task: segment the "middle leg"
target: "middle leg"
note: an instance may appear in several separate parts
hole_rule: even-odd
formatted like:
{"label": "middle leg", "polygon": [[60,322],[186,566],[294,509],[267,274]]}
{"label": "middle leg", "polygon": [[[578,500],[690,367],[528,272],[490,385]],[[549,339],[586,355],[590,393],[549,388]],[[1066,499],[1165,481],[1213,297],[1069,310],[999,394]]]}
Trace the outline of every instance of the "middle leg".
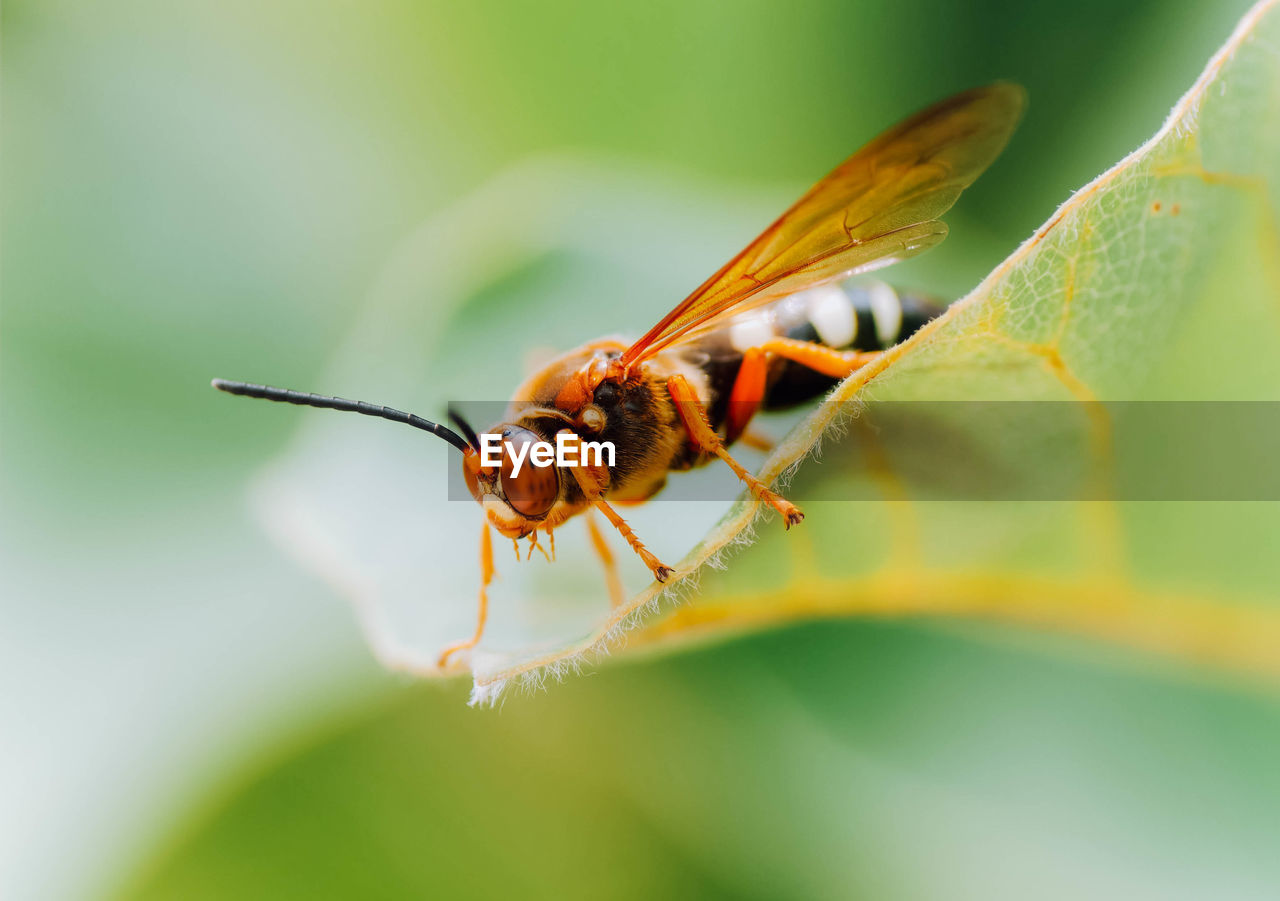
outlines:
{"label": "middle leg", "polygon": [[605,538],[598,525],[592,508],[587,508],[584,519],[590,540],[594,550],[601,561],[603,567],[612,607],[615,609],[622,605],[625,600],[624,591],[618,571],[617,562]]}
{"label": "middle leg", "polygon": [[667,387],[691,441],[699,450],[716,455],[725,462],[756,497],[768,504],[782,515],[787,528],[802,521],[805,515],[796,506],[769,488],[749,472],[727,452],[721,439],[712,428],[702,405],[692,387],[684,377],[678,374],[668,378]]}
{"label": "middle leg", "polygon": [[632,549],[651,571],[658,582],[665,582],[675,571],[664,564],[646,548],[623,518],[603,499],[603,487],[608,472],[596,467],[573,466],[568,467],[590,505],[601,512],[624,538]]}

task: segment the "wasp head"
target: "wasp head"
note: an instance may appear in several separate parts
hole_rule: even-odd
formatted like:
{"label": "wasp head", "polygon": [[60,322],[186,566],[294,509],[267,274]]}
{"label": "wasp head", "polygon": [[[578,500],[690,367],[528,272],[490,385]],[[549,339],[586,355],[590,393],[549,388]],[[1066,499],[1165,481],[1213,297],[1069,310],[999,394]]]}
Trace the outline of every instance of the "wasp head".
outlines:
{"label": "wasp head", "polygon": [[522,537],[532,532],[551,510],[560,495],[560,480],[557,467],[549,465],[535,465],[531,459],[535,446],[549,444],[542,435],[524,426],[512,423],[501,423],[480,436],[471,431],[473,451],[463,457],[463,475],[470,493],[484,509],[491,523],[506,537]]}

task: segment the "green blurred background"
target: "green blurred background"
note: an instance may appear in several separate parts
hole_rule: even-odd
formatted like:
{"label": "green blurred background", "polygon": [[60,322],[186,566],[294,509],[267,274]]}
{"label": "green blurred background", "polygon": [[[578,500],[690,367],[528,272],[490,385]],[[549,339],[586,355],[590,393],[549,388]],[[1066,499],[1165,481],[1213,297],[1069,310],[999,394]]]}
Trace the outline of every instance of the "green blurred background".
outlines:
{"label": "green blurred background", "polygon": [[[0,897],[692,896],[825,897],[1263,897],[1275,892],[1280,721],[1273,696],[1172,665],[1059,639],[955,624],[860,622],[808,625],[685,654],[621,663],[487,712],[465,708],[466,685],[416,686],[373,665],[344,599],[266,542],[244,499],[251,474],[283,447],[299,419],[290,412],[252,418],[206,388],[215,373],[312,387],[357,317],[373,278],[406,234],[504,169],[532,155],[571,151],[724,189],[793,195],[880,128],[954,90],[1002,77],[1027,86],[1032,106],[1009,151],[948,216],[954,237],[909,273],[935,291],[963,293],[1079,186],[1151,134],[1246,8],[1244,2],[852,3],[90,3],[16,1],[3,6],[3,199],[0,620]],[[495,326],[485,353],[520,354],[523,338]]]}

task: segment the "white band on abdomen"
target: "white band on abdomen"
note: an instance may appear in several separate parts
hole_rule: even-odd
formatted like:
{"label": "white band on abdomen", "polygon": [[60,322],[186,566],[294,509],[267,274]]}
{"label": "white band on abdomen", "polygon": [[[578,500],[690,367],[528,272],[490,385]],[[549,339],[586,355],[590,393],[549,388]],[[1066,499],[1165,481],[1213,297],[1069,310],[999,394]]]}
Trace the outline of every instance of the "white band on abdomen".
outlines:
{"label": "white band on abdomen", "polygon": [[882,347],[888,347],[896,343],[902,327],[902,309],[896,291],[884,282],[872,281],[866,285],[869,305],[875,324],[878,341]]}
{"label": "white band on abdomen", "polygon": [[807,298],[806,315],[821,341],[829,347],[843,348],[852,344],[857,334],[857,321],[852,302],[844,292],[834,285],[823,285],[805,291]]}

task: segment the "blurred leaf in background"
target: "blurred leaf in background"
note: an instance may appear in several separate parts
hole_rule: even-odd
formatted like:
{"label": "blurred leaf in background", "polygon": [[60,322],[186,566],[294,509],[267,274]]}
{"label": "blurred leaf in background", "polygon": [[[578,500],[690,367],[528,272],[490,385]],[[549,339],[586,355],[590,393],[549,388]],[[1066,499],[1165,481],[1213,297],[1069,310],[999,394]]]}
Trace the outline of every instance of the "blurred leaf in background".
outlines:
{"label": "blurred leaf in background", "polygon": [[[694,655],[617,668],[485,718],[466,713],[461,690],[405,692],[371,665],[344,601],[270,547],[246,509],[249,475],[286,442],[305,414],[235,405],[206,387],[216,373],[335,391],[321,376],[394,249],[422,223],[522,159],[567,149],[652,172],[742,205],[713,213],[713,233],[671,278],[716,267],[773,212],[874,130],[955,89],[1004,77],[1026,85],[1033,103],[1017,142],[951,215],[952,239],[899,277],[951,297],[966,292],[1072,191],[1147,137],[1245,9],[1246,3],[1024,4],[754,4],[727,15],[719,4],[650,5],[125,3],[106,6],[49,0],[3,6],[3,243],[0,378],[0,675],[4,680],[0,895],[19,898],[99,895],[150,860],[131,893],[165,895],[407,894],[429,884],[556,894],[585,873],[599,894],[670,888],[762,894],[1038,894],[1261,895],[1273,884],[1275,708],[1271,698],[1059,641],[915,625],[859,623],[794,629]],[[427,386],[381,383],[379,397],[409,407],[435,397]],[[516,361],[528,335],[494,329],[487,353]]]}
{"label": "blurred leaf in background", "polygon": [[1080,898],[1265,898],[1276,880],[1274,811],[1280,792],[1271,759],[1280,724],[1274,700],[1104,653],[1070,652],[1048,640],[865,622],[815,625],[658,662],[614,667],[531,697],[511,697],[498,714],[465,709],[465,691],[421,690],[271,754],[213,798],[123,897],[578,897]]}

